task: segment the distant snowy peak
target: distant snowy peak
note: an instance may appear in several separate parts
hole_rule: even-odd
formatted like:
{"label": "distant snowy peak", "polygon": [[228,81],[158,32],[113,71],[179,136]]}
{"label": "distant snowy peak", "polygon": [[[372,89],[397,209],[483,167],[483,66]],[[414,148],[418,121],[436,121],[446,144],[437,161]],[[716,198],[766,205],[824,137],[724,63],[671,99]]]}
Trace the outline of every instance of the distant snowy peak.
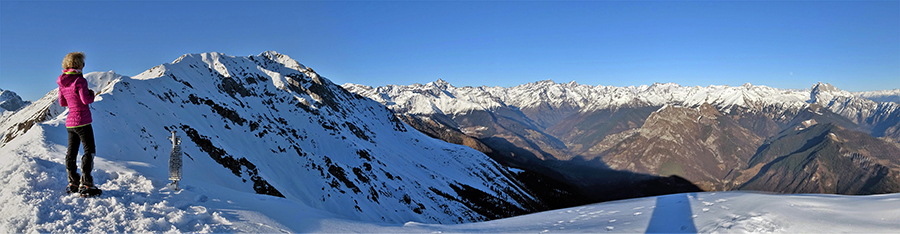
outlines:
{"label": "distant snowy peak", "polygon": [[820,82],[810,88],[810,98],[809,103],[814,103],[825,102],[830,101],[837,97],[851,97],[855,96],[846,91],[841,90],[828,83]]}
{"label": "distant snowy peak", "polygon": [[375,100],[396,111],[406,113],[423,115],[436,114],[451,114],[462,113],[473,110],[489,110],[497,107],[506,106],[502,101],[494,97],[482,88],[465,87],[457,88],[442,80],[423,84],[415,84],[407,86],[391,85],[374,88],[373,87],[354,84],[346,84],[342,86],[349,91]]}
{"label": "distant snowy peak", "polygon": [[447,82],[441,79],[439,79],[436,81],[427,83],[425,86],[431,86],[436,87],[442,89],[455,88]]}
{"label": "distant snowy peak", "polygon": [[0,89],[0,112],[5,111],[15,111],[26,105],[31,102],[23,101],[14,91]]}
{"label": "distant snowy peak", "polygon": [[821,82],[811,87],[809,94],[811,99],[806,102],[821,105],[836,113],[849,119],[856,124],[860,124],[877,125],[891,122],[896,123],[897,116],[900,116],[900,104],[888,100],[894,97],[898,97],[897,95],[900,90],[894,91],[889,90],[872,92],[858,93],[853,93],[839,89],[829,84]]}
{"label": "distant snowy peak", "polygon": [[859,92],[853,93],[857,96],[871,100],[877,102],[892,102],[900,104],[900,89],[892,89],[894,90],[873,91],[863,92]]}

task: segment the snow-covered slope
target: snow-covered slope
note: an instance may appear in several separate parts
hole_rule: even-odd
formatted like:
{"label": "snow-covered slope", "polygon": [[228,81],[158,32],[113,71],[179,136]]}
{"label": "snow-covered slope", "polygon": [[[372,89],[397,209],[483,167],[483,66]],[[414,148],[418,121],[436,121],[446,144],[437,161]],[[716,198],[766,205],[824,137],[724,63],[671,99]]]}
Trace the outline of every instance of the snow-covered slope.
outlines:
{"label": "snow-covered slope", "polygon": [[[4,180],[0,186],[3,207],[13,207],[30,212],[4,212],[0,225],[16,232],[48,232],[59,231],[124,232],[167,229],[141,229],[143,224],[115,224],[144,216],[151,216],[150,226],[190,226],[190,220],[173,222],[168,216],[177,209],[190,213],[203,213],[206,221],[222,219],[211,212],[200,212],[182,204],[167,203],[168,197],[180,195],[162,192],[167,179],[167,159],[171,146],[166,138],[174,130],[183,140],[185,193],[214,197],[226,192],[240,198],[268,199],[316,210],[338,217],[369,222],[401,223],[411,221],[427,223],[453,223],[479,221],[532,212],[540,205],[510,178],[505,170],[483,154],[470,148],[446,143],[409,129],[382,105],[346,91],[285,55],[265,51],[257,56],[237,57],[215,53],[187,54],[171,63],[158,66],[133,77],[122,76],[109,71],[85,74],[92,88],[101,92],[92,106],[98,158],[95,179],[108,197],[84,201],[64,195],[65,176],[62,164],[66,142],[65,109],[58,106],[55,91],[0,123],[0,149],[4,162],[18,162],[4,165]],[[94,205],[138,209],[143,211],[124,214],[92,207]],[[53,223],[76,223],[89,220],[71,230]],[[94,212],[121,217],[95,218]],[[261,197],[253,194],[268,194],[272,197]]]}
{"label": "snow-covered slope", "polygon": [[599,233],[603,232],[622,233],[841,233],[845,232],[864,233],[890,233],[900,229],[900,194],[868,196],[802,195],[769,195],[749,193],[727,192],[723,193],[699,193],[677,194],[604,203],[551,211],[489,222],[455,225],[428,225],[408,224],[398,231],[435,232],[522,233]]}

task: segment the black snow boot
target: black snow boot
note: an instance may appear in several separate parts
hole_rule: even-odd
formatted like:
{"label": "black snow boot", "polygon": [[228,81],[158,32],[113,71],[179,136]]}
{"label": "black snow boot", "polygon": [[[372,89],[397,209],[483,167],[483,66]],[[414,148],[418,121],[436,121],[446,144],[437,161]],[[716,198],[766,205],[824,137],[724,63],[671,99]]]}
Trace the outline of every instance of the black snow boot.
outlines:
{"label": "black snow boot", "polygon": [[79,185],[69,184],[66,189],[66,193],[69,194],[75,193],[79,193]]}
{"label": "black snow boot", "polygon": [[102,190],[94,186],[89,186],[81,185],[79,191],[81,197],[94,197],[98,196],[102,194]]}

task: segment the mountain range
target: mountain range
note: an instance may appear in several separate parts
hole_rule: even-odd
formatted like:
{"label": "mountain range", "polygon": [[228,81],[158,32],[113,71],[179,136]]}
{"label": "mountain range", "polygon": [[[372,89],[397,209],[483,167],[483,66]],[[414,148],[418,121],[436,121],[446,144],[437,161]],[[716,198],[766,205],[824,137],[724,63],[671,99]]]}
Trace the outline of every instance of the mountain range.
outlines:
{"label": "mountain range", "polygon": [[[456,87],[442,80],[423,84],[374,87],[344,83],[344,88],[382,103],[401,115],[438,122],[450,129],[457,129],[499,153],[492,157],[503,164],[540,172],[571,184],[583,193],[597,190],[597,183],[605,179],[585,175],[631,172],[654,176],[673,176],[685,179],[707,191],[724,191],[741,189],[796,193],[864,194],[898,192],[900,183],[900,104],[891,101],[900,97],[900,90],[854,93],[841,90],[827,83],[819,83],[806,90],[791,90],[746,84],[736,87],[725,86],[687,87],[671,83],[624,87],[583,85],[575,82],[561,83],[547,80],[510,87]],[[572,170],[586,166],[594,168],[590,170]]]}

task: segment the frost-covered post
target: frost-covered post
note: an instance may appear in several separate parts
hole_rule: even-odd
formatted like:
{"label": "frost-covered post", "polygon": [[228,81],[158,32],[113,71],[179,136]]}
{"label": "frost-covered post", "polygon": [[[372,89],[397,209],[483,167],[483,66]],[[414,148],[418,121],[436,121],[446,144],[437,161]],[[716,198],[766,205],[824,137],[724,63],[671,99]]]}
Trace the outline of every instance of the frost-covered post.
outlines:
{"label": "frost-covered post", "polygon": [[178,190],[178,183],[182,178],[182,153],[180,145],[181,141],[181,138],[177,136],[175,131],[171,131],[172,135],[167,139],[170,139],[173,145],[170,155],[169,162],[169,179],[173,182],[171,183],[174,187],[174,190]]}

